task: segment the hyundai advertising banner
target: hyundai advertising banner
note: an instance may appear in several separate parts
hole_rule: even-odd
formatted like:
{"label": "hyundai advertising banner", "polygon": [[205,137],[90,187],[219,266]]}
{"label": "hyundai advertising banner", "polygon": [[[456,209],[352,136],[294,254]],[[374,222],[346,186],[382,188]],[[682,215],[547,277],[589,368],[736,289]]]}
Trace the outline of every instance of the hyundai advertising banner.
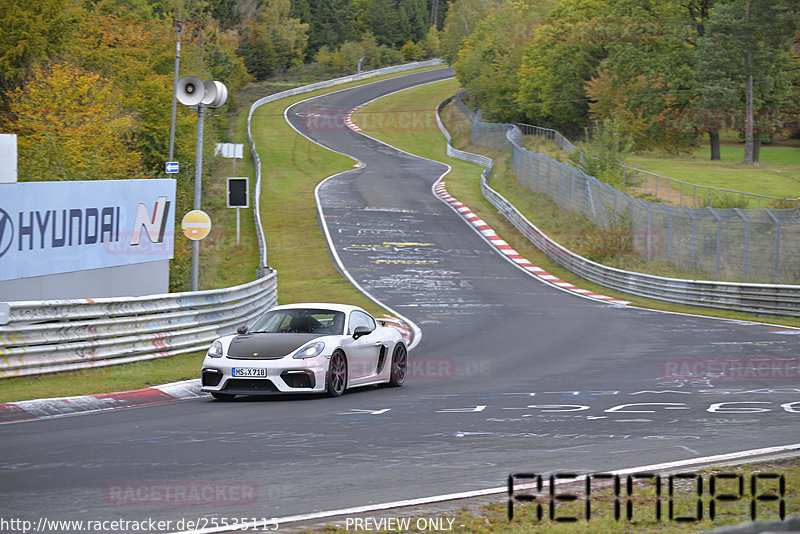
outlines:
{"label": "hyundai advertising banner", "polygon": [[0,281],[171,259],[173,255],[176,182],[171,179],[29,182],[0,185]]}

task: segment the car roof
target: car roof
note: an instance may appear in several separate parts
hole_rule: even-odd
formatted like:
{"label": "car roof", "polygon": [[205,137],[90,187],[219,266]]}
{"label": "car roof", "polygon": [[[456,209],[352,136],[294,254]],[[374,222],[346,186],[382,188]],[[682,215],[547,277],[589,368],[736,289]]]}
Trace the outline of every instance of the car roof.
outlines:
{"label": "car roof", "polygon": [[352,311],[360,311],[368,314],[365,310],[357,306],[353,305],[330,303],[296,303],[292,304],[287,304],[274,307],[269,310],[301,309],[322,309],[334,311],[340,311],[348,314]]}

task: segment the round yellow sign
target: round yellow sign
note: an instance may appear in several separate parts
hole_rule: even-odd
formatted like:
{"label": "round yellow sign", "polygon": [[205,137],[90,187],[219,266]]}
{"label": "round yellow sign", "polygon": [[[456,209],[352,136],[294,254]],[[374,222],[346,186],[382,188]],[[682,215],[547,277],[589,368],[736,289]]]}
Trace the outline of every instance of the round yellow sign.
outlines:
{"label": "round yellow sign", "polygon": [[182,229],[185,236],[191,240],[201,240],[207,236],[211,229],[212,225],[209,215],[200,210],[193,210],[185,214],[182,220]]}

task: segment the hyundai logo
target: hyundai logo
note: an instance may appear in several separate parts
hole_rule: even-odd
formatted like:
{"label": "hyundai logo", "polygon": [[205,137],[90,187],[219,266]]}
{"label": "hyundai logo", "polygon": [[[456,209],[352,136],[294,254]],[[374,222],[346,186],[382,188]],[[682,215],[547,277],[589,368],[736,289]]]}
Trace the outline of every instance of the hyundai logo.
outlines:
{"label": "hyundai logo", "polygon": [[13,243],[14,233],[13,221],[6,211],[0,208],[0,257],[2,257],[9,249]]}

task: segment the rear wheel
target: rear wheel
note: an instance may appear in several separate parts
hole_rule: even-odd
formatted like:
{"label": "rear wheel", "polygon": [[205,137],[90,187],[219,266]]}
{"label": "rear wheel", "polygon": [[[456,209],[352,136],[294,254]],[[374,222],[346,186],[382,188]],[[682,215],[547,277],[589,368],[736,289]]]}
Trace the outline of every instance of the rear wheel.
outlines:
{"label": "rear wheel", "polygon": [[398,386],[402,385],[406,378],[408,361],[407,356],[407,349],[402,343],[398,343],[393,350],[389,386]]}
{"label": "rear wheel", "polygon": [[211,395],[216,399],[224,401],[228,401],[233,400],[235,396],[234,394],[230,394],[217,392],[211,392]]}
{"label": "rear wheel", "polygon": [[335,397],[339,396],[345,391],[347,380],[347,362],[345,354],[342,351],[338,350],[332,354],[326,379],[326,392],[328,396]]}

